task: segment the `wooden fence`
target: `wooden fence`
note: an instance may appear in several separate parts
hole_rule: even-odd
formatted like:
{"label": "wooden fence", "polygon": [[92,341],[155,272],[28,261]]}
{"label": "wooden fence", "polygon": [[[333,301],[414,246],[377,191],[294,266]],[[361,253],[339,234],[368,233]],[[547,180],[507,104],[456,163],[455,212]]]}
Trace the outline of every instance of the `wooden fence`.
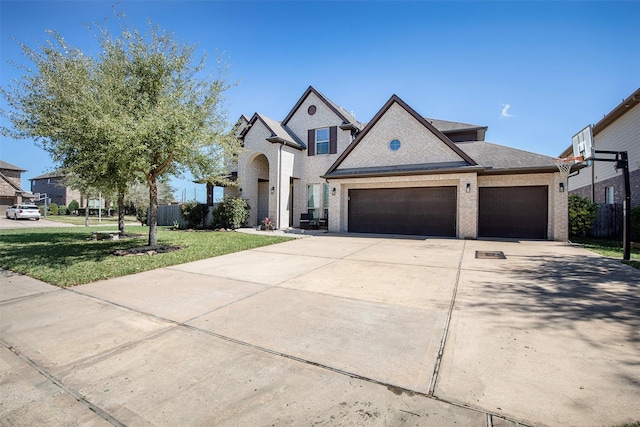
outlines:
{"label": "wooden fence", "polygon": [[[158,226],[173,226],[176,220],[181,227],[186,227],[186,222],[182,216],[181,212],[180,205],[162,205],[158,207]],[[205,219],[205,227],[207,227],[211,224],[212,220],[212,212],[215,206],[209,206],[208,214]]]}
{"label": "wooden fence", "polygon": [[593,237],[618,237],[622,236],[623,220],[623,215],[622,204],[599,204],[599,208],[596,221],[591,230],[587,234]]}

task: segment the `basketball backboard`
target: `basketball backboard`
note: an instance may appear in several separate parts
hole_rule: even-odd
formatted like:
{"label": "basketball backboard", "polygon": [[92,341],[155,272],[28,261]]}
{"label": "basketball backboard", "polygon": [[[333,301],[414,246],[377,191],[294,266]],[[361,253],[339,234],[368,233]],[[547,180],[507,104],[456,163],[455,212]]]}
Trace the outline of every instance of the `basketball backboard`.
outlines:
{"label": "basketball backboard", "polygon": [[572,137],[572,141],[573,149],[573,153],[574,157],[582,157],[583,161],[589,160],[593,155],[593,146],[592,129],[591,125],[589,125]]}

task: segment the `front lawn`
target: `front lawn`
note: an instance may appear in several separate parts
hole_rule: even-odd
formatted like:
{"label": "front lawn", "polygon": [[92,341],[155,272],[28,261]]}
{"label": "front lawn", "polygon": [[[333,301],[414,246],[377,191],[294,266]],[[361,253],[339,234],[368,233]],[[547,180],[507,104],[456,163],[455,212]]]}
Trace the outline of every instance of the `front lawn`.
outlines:
{"label": "front lawn", "polygon": [[[581,237],[572,237],[570,242],[583,246],[584,248],[605,256],[615,258],[622,260],[623,252],[622,241],[618,240],[613,240],[605,238]],[[631,256],[629,261],[622,261],[622,262],[635,268],[640,269],[640,249],[635,249],[631,248]]]}
{"label": "front lawn", "polygon": [[177,231],[164,227],[158,227],[158,245],[179,246],[183,249],[174,252],[151,255],[125,256],[112,255],[113,251],[144,246],[148,240],[148,227],[128,226],[124,229],[128,235],[135,234],[139,236],[116,241],[106,240],[99,241],[89,240],[93,228],[77,227],[72,228],[6,229],[0,235],[0,267],[19,273],[24,274],[57,286],[67,287],[193,261],[286,241],[291,239],[284,237],[247,234],[236,232],[188,231]]}

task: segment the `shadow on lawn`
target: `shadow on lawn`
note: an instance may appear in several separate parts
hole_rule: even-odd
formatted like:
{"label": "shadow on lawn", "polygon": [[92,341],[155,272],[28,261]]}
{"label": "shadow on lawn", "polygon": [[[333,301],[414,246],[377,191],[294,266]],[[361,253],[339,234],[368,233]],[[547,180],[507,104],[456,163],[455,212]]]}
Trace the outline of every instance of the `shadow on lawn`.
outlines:
{"label": "shadow on lawn", "polygon": [[112,252],[118,249],[126,249],[137,246],[142,246],[146,241],[142,238],[137,238],[114,241],[109,240],[93,241],[89,239],[90,235],[86,230],[75,232],[64,231],[60,232],[50,231],[22,233],[0,235],[0,264],[4,267],[11,269],[12,266],[29,264],[35,266],[45,267],[49,266],[72,265],[79,262],[88,261],[99,261],[112,256]]}

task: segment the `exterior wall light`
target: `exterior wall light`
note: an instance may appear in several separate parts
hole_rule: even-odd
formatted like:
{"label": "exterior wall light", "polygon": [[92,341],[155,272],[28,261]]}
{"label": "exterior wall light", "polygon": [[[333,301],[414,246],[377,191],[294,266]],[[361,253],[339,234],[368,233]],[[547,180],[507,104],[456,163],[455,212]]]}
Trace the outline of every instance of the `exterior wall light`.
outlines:
{"label": "exterior wall light", "polygon": [[565,187],[564,183],[560,182],[562,183],[559,183],[559,192],[565,192]]}
{"label": "exterior wall light", "polygon": [[242,193],[243,189],[241,188],[239,188],[238,192],[239,190],[239,193]]}
{"label": "exterior wall light", "polygon": [[331,194],[335,196],[336,194],[336,189],[334,186],[331,192]]}
{"label": "exterior wall light", "polygon": [[275,188],[273,185],[270,189],[270,193],[273,194],[275,192]]}
{"label": "exterior wall light", "polygon": [[472,184],[468,183],[466,185],[466,191],[468,194],[471,190],[471,185]]}

